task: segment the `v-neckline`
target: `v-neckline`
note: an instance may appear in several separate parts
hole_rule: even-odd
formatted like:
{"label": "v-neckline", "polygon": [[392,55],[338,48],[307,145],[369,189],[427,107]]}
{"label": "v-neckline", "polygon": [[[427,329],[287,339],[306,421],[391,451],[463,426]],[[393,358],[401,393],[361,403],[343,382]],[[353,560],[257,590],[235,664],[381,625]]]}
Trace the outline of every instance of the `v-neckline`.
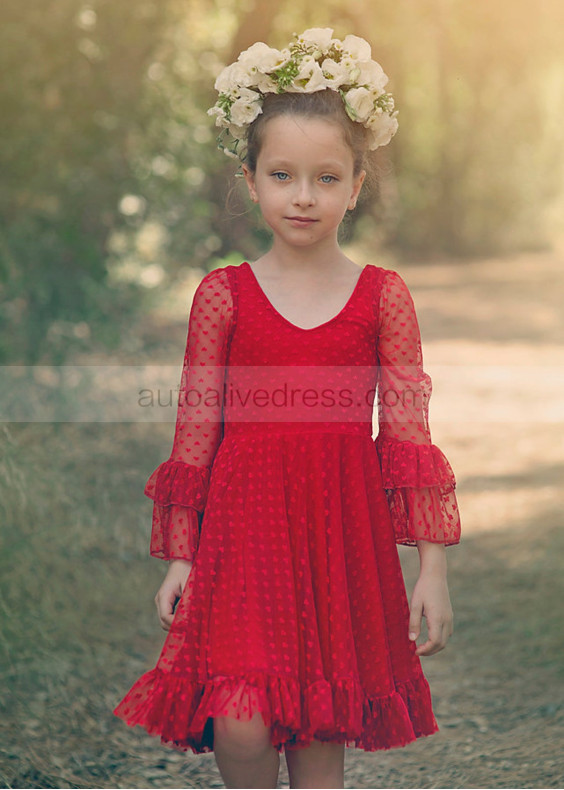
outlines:
{"label": "v-neckline", "polygon": [[285,323],[294,329],[303,332],[310,332],[318,330],[332,323],[343,315],[355,297],[360,287],[360,284],[368,265],[366,265],[362,268],[353,290],[344,305],[338,313],[326,321],[316,326],[307,328],[296,325],[280,313],[274,306],[264,291],[257,278],[249,262],[245,260],[242,265],[246,265],[248,271],[257,289],[263,300],[276,315]]}

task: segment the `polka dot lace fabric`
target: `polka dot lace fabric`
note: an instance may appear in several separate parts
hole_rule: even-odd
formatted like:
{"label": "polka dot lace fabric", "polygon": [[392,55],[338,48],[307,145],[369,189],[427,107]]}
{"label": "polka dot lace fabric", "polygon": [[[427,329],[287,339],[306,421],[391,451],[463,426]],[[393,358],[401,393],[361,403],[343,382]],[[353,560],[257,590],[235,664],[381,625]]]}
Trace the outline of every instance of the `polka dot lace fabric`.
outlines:
{"label": "polka dot lace fabric", "polygon": [[[443,453],[432,444],[428,424],[429,378],[423,371],[419,330],[411,296],[399,274],[374,266],[365,266],[345,307],[330,320],[308,330],[290,323],[268,299],[248,263],[215,269],[202,279],[192,304],[172,454],[150,477],[144,492],[154,501],[151,554],[164,559],[192,559],[193,566],[156,667],[140,677],[114,711],[130,725],[139,724],[171,746],[196,753],[213,751],[213,718],[225,714],[245,721],[260,711],[278,751],[306,746],[313,739],[338,742],[369,751],[401,746],[437,730],[429,688],[408,633],[409,609],[396,544],[415,545],[419,539],[450,545],[461,539],[454,475]],[[301,409],[282,412],[273,392],[288,392],[287,382],[304,383],[316,385],[301,388]],[[327,392],[372,392],[372,397],[326,399]],[[323,390],[322,410],[313,410],[310,392]],[[373,439],[372,417],[375,389],[379,431]],[[262,391],[249,411],[247,395]]]}

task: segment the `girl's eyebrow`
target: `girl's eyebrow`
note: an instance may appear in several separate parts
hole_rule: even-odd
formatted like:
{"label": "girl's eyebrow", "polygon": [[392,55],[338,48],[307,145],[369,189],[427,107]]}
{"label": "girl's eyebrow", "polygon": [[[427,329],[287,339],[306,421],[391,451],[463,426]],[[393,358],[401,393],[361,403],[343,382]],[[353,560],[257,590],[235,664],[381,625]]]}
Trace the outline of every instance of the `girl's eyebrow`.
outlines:
{"label": "girl's eyebrow", "polygon": [[[336,170],[343,170],[343,164],[335,160],[325,160],[317,164],[318,165],[312,169],[321,170],[325,170],[329,169]],[[269,168],[276,167],[284,167],[291,168],[295,164],[289,160],[281,159],[273,159],[267,163]]]}

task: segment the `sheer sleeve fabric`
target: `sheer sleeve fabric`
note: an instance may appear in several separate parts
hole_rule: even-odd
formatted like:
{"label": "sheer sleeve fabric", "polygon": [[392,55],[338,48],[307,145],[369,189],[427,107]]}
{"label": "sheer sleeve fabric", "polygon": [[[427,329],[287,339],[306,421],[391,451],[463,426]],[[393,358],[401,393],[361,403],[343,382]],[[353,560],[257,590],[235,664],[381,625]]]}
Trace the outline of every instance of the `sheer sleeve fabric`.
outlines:
{"label": "sheer sleeve fabric", "polygon": [[460,539],[460,520],[455,491],[455,477],[447,459],[438,447],[432,444],[428,418],[429,401],[432,390],[431,379],[424,371],[419,327],[412,299],[405,282],[396,272],[386,270],[380,291],[378,308],[380,329],[378,343],[379,372],[378,389],[378,414],[379,432],[375,440],[382,470],[383,484],[387,494],[397,543],[414,546],[420,540],[449,545],[458,543]]}
{"label": "sheer sleeve fabric", "polygon": [[187,341],[180,382],[175,432],[171,454],[168,460],[158,466],[147,481],[144,493],[154,501],[150,550],[151,555],[165,560],[178,559],[194,560],[198,548],[201,522],[206,503],[212,463],[223,437],[223,396],[224,374],[232,328],[234,303],[227,273],[224,269],[210,272],[203,278],[195,292],[189,316]]}

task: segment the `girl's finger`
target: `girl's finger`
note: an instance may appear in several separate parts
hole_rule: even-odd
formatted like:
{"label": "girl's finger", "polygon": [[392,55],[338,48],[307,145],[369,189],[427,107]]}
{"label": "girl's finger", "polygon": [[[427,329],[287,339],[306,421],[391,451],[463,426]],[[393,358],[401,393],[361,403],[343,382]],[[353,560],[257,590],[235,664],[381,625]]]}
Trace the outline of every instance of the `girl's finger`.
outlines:
{"label": "girl's finger", "polygon": [[446,643],[445,638],[444,623],[441,622],[437,624],[435,621],[427,619],[428,638],[426,642],[418,647],[415,654],[428,656],[436,653],[443,649]]}
{"label": "girl's finger", "polygon": [[416,651],[416,655],[420,655],[429,656],[433,655],[443,649],[443,647],[440,643],[436,643],[431,640],[427,640],[424,644],[418,647]]}
{"label": "girl's finger", "polygon": [[437,653],[444,649],[447,645],[450,636],[452,632],[451,627],[449,621],[441,622],[440,632],[433,649],[431,654]]}
{"label": "girl's finger", "polygon": [[409,639],[414,642],[420,634],[421,629],[422,611],[423,608],[421,602],[412,602],[410,611],[409,628]]}

